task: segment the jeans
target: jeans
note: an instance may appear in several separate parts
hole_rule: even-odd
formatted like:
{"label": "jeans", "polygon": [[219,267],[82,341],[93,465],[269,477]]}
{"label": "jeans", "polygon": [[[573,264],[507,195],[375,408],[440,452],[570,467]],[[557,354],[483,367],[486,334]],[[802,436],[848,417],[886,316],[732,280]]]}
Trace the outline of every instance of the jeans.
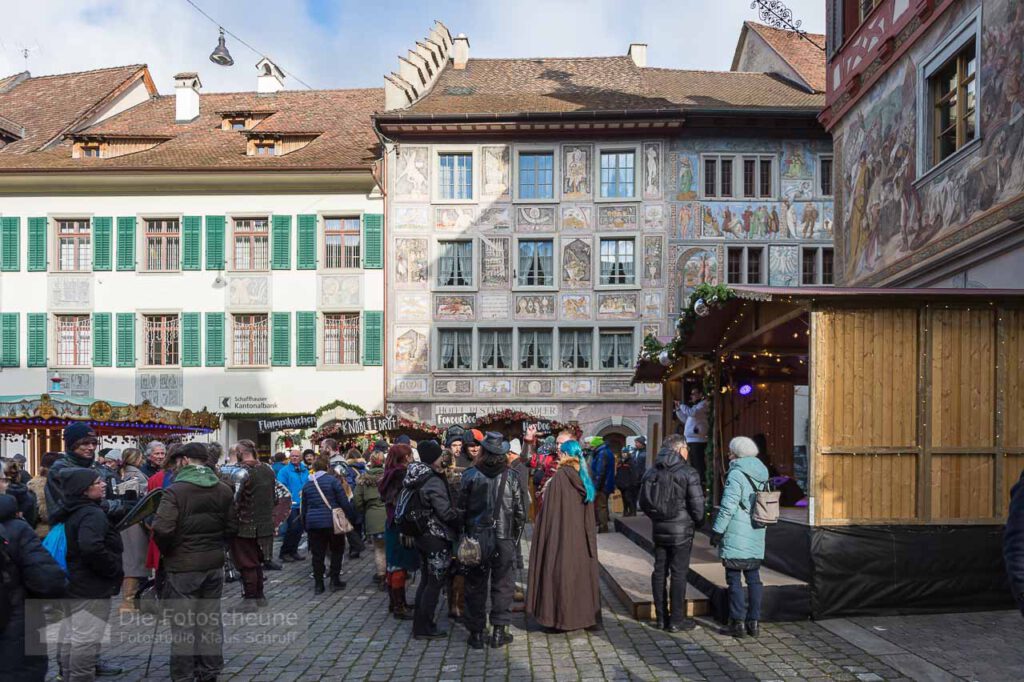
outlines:
{"label": "jeans", "polygon": [[281,559],[285,556],[298,553],[299,546],[303,533],[303,529],[300,516],[300,509],[297,507],[293,507],[286,522],[286,530],[280,553]]}
{"label": "jeans", "polygon": [[339,578],[342,567],[346,536],[342,534],[335,534],[333,528],[311,529],[307,531],[310,553],[312,557],[312,565],[314,577],[321,580],[325,574],[325,559],[329,550],[330,557],[330,570],[328,575],[333,579]]}
{"label": "jeans", "polygon": [[171,636],[170,674],[172,682],[190,682],[194,679],[205,680],[215,680],[223,667],[223,636],[220,601],[223,591],[223,568],[202,571],[168,572],[163,597],[171,615]]}
{"label": "jeans", "polygon": [[480,565],[467,568],[466,574],[465,596],[466,606],[464,617],[467,629],[471,632],[481,632],[485,629],[487,622],[486,606],[489,593],[491,598],[490,625],[508,625],[511,621],[510,608],[513,600],[514,584],[515,541],[510,539],[498,539],[492,556],[484,559]]}
{"label": "jeans", "polygon": [[[655,565],[652,577],[652,593],[658,621],[663,624],[682,625],[686,617],[685,598],[688,569],[692,546],[692,538],[685,543],[678,545],[655,545]],[[669,575],[671,575],[671,586],[669,594],[665,594]]]}
{"label": "jeans", "polygon": [[110,611],[111,598],[104,599],[74,599],[64,603],[62,610],[64,617],[61,626],[60,641],[58,645],[58,657],[64,674],[63,679],[68,682],[80,682],[95,680],[95,668],[98,661],[102,642]]}
{"label": "jeans", "polygon": [[705,456],[706,442],[687,442],[688,455],[687,460],[688,464],[697,470],[702,487],[706,485],[706,463]]}
{"label": "jeans", "polygon": [[435,614],[442,586],[447,582],[448,567],[451,559],[451,543],[442,538],[429,535],[424,535],[416,539],[416,546],[420,553],[423,571],[416,593],[413,626],[413,634],[425,635],[436,631]]}
{"label": "jeans", "polygon": [[594,504],[597,518],[598,528],[600,532],[607,532],[609,528],[609,517],[608,494],[602,491],[598,491],[595,496]]}
{"label": "jeans", "polygon": [[[728,586],[729,602],[729,612],[731,620],[760,621],[760,616],[763,587],[760,577],[759,568],[742,570],[726,568],[726,581]],[[747,585],[749,593],[749,604],[741,582],[741,574]]]}

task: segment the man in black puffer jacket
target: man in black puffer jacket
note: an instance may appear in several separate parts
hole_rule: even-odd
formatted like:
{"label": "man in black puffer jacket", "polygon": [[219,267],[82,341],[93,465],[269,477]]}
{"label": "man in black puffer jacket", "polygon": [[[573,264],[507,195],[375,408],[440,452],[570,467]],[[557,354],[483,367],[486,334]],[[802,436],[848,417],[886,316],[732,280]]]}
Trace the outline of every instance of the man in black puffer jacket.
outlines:
{"label": "man in black puffer jacket", "polygon": [[233,492],[207,465],[207,448],[199,443],[188,443],[177,453],[189,462],[176,472],[173,484],[164,490],[153,524],[153,537],[161,552],[161,562],[166,574],[163,597],[173,615],[170,665],[171,679],[175,681],[216,680],[223,666],[220,601],[222,597],[226,541],[238,526],[234,515]]}
{"label": "man in black puffer jacket", "polygon": [[[2,569],[7,576],[2,595],[8,602],[0,607],[7,625],[0,624],[0,659],[3,663],[2,679],[14,682],[42,682],[46,677],[48,660],[45,649],[37,651],[26,649],[26,639],[29,632],[36,636],[38,626],[44,625],[41,610],[25,602],[31,598],[57,598],[63,595],[65,584],[64,572],[42,544],[29,524],[17,517],[18,507],[16,500],[8,495],[0,495],[0,540],[3,544]],[[34,626],[27,630],[27,621]]]}
{"label": "man in black puffer jacket", "polygon": [[[94,431],[86,423],[76,422],[65,427],[63,434],[65,453],[49,468],[45,490],[45,500],[50,526],[66,521],[67,514],[64,502],[65,495],[61,485],[61,472],[70,468],[80,468],[91,469],[103,478],[105,485],[113,473],[96,462],[96,451],[98,440]],[[113,523],[117,523],[132,507],[119,500],[101,500],[100,508],[108,515]]]}
{"label": "man in black puffer jacket", "polygon": [[482,452],[473,466],[463,474],[460,498],[462,502],[466,533],[480,542],[483,555],[479,565],[468,568],[466,580],[466,604],[465,623],[470,632],[469,647],[483,649],[487,620],[486,605],[489,592],[491,599],[490,621],[493,628],[490,645],[493,649],[512,643],[513,637],[507,630],[511,620],[510,608],[513,600],[516,547],[526,522],[526,503],[519,476],[507,466],[509,446],[500,433],[488,432],[481,443]]}
{"label": "man in black puffer jacket", "polygon": [[416,593],[413,626],[413,639],[441,639],[447,637],[448,632],[438,630],[434,619],[436,608],[442,587],[446,582],[451,556],[451,544],[456,537],[461,524],[461,518],[451,499],[449,487],[441,463],[441,447],[436,441],[431,440],[418,443],[419,462],[410,462],[403,484],[403,488],[418,491],[422,508],[430,512],[425,533],[415,539],[416,547],[420,553],[423,575]]}
{"label": "man in black puffer jacket", "polygon": [[[658,626],[669,632],[694,629],[697,623],[686,617],[684,604],[689,562],[694,532],[704,521],[704,496],[699,473],[686,462],[687,446],[683,436],[673,435],[665,439],[658,453],[654,467],[645,472],[640,490],[640,502],[642,510],[652,519],[652,538],[655,545],[655,567],[652,577],[652,590]],[[671,597],[666,599],[666,585],[669,571],[671,575]],[[656,491],[659,487],[664,491],[660,496]]]}
{"label": "man in black puffer jacket", "polygon": [[110,598],[118,593],[123,577],[121,536],[114,528],[101,506],[105,492],[105,480],[95,469],[72,467],[63,469],[60,475],[60,486],[63,496],[63,509],[66,514],[65,529],[67,544],[68,602],[65,606],[59,650],[59,656],[64,678],[73,680],[93,678],[97,671],[101,643],[110,609]]}

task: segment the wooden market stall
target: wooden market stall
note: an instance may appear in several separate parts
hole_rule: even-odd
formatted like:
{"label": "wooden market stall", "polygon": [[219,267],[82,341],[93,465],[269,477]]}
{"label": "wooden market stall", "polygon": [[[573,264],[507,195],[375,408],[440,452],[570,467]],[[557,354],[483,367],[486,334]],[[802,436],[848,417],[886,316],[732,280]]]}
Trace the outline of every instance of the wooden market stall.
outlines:
{"label": "wooden market stall", "polygon": [[805,506],[783,509],[783,521],[769,529],[767,565],[810,583],[812,616],[991,608],[1011,604],[1002,565],[1001,538],[1011,487],[1024,470],[1024,291],[795,288],[749,288],[731,290],[713,302],[692,300],[676,337],[665,344],[648,346],[634,380],[663,382],[663,423],[673,430],[672,408],[687,386],[697,381],[712,388],[714,484],[716,502],[727,463],[722,446],[734,435],[767,435],[765,462],[779,475],[801,478],[793,414],[796,396],[807,395]]}
{"label": "wooden market stall", "polygon": [[164,438],[185,437],[211,433],[219,428],[219,417],[206,411],[194,412],[187,409],[176,411],[156,407],[145,401],[137,406],[89,397],[73,397],[60,394],[27,395],[0,396],[0,436],[7,438],[22,438],[25,442],[25,453],[29,471],[37,472],[42,455],[49,451],[62,452],[64,448],[62,440],[63,428],[73,422],[83,422],[91,426],[99,437],[145,438],[150,437]]}

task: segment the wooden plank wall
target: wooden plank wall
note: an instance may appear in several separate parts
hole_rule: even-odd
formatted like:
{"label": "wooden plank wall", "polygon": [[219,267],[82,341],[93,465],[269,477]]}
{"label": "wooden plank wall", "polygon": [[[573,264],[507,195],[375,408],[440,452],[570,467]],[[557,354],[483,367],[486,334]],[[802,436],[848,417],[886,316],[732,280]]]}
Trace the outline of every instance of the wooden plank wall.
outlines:
{"label": "wooden plank wall", "polygon": [[721,430],[723,446],[736,436],[752,437],[762,432],[766,437],[769,462],[782,474],[793,476],[793,461],[794,383],[766,383],[755,385],[754,391],[747,397],[732,391],[721,399]]}
{"label": "wooden plank wall", "polygon": [[814,480],[816,491],[816,522],[823,524],[851,522],[906,522],[915,518],[918,492],[918,459],[917,444],[918,320],[915,308],[829,310],[813,312],[812,352]]}
{"label": "wooden plank wall", "polygon": [[1002,399],[997,405],[997,415],[1002,426],[1003,464],[1002,497],[1000,505],[1000,516],[1005,518],[1008,508],[1010,488],[1019,480],[1024,469],[1024,311],[1017,309],[999,310],[998,356],[1000,384],[1003,390]]}

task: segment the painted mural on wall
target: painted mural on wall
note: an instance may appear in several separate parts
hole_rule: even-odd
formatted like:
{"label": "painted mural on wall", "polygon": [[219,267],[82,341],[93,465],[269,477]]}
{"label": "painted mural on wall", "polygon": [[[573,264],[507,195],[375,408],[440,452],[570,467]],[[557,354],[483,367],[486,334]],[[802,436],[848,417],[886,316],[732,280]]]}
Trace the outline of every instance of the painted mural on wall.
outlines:
{"label": "painted mural on wall", "polygon": [[481,243],[482,247],[481,286],[489,288],[507,286],[510,278],[510,245],[511,239],[507,237],[481,237]]}
{"label": "painted mural on wall", "polygon": [[483,167],[483,175],[482,194],[485,198],[497,200],[507,200],[509,196],[509,167],[510,151],[508,146],[483,146],[481,150]]}
{"label": "painted mural on wall", "polygon": [[428,261],[427,253],[428,241],[424,238],[397,238],[396,242],[395,257],[395,285],[421,285],[427,283]]}
{"label": "painted mural on wall", "polygon": [[516,211],[516,227],[518,231],[536,231],[551,232],[556,230],[556,211],[554,206],[519,206]]}
{"label": "painted mural on wall", "polygon": [[680,201],[686,201],[698,199],[698,175],[699,159],[698,155],[684,151],[680,151],[675,154],[675,198]]}
{"label": "painted mural on wall", "polygon": [[427,147],[414,147],[402,146],[397,161],[398,168],[395,179],[395,189],[396,199],[415,201],[428,201],[430,193],[429,182],[429,152]]}
{"label": "painted mural on wall", "polygon": [[637,208],[636,204],[626,204],[624,205],[602,205],[598,207],[598,228],[602,230],[636,230],[638,225]]}
{"label": "painted mural on wall", "polygon": [[476,214],[474,207],[435,207],[435,228],[439,231],[463,231],[467,230],[473,226]]}
{"label": "painted mural on wall", "polygon": [[590,287],[592,279],[591,271],[592,269],[591,246],[589,242],[576,238],[563,247],[562,268],[562,283],[565,288],[577,289]]}
{"label": "painted mural on wall", "polygon": [[643,165],[643,199],[659,199],[661,195],[661,187],[662,183],[661,172],[662,146],[657,142],[650,142],[643,145],[642,159]]}
{"label": "painted mural on wall", "polygon": [[509,206],[493,206],[482,209],[476,225],[481,229],[494,230],[510,230],[512,225],[511,212]]}
{"label": "painted mural on wall", "polygon": [[592,169],[593,145],[562,145],[562,200],[574,201],[592,198]]}
{"label": "painted mural on wall", "polygon": [[562,227],[563,230],[589,230],[593,228],[593,206],[588,206],[570,205],[561,207]]}
{"label": "painted mural on wall", "polygon": [[517,295],[515,298],[515,316],[518,319],[529,320],[543,320],[555,318],[555,295]]}
{"label": "painted mural on wall", "polygon": [[426,373],[428,369],[428,350],[427,335],[425,330],[409,329],[405,330],[397,329],[394,361],[394,367],[397,373],[404,374],[411,374]]}
{"label": "painted mural on wall", "polygon": [[664,244],[664,240],[662,236],[645,236],[643,239],[644,250],[643,265],[643,280],[653,285],[659,284],[662,278],[662,268]]}
{"label": "painted mural on wall", "polygon": [[673,253],[673,259],[674,263],[670,281],[670,291],[675,297],[674,307],[677,312],[688,298],[691,291],[700,284],[705,283],[715,285],[719,284],[719,267],[717,250],[700,247],[676,247]]}
{"label": "painted mural on wall", "polygon": [[562,294],[560,299],[561,305],[560,317],[562,320],[579,321],[583,321],[592,319],[591,297],[590,293],[586,294],[568,293],[570,294]]}
{"label": "painted mural on wall", "polygon": [[436,295],[434,299],[434,317],[441,320],[452,321],[472,321],[475,317],[475,297],[471,295]]}
{"label": "painted mural on wall", "polygon": [[848,113],[835,131],[841,154],[837,180],[843,197],[841,265],[846,284],[863,280],[938,242],[955,241],[969,233],[962,230],[983,212],[1024,193],[1024,103],[1020,75],[1024,70],[1024,4],[1018,0],[992,0],[984,2],[980,59],[980,144],[965,156],[948,160],[921,182],[918,178],[917,121],[917,75],[919,66],[970,13],[977,3],[962,3],[939,20],[908,54],[872,87],[872,91]]}
{"label": "painted mural on wall", "polygon": [[769,249],[769,285],[774,286],[800,286],[800,248],[795,246],[789,246],[771,245]]}

